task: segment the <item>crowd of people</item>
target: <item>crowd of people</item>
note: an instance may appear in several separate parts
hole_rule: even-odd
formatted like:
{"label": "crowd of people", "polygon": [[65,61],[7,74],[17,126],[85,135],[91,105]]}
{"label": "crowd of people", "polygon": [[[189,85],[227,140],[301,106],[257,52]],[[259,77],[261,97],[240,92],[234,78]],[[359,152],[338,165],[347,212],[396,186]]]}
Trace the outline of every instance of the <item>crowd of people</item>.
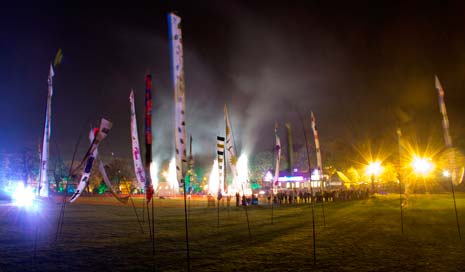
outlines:
{"label": "crowd of people", "polygon": [[[271,200],[273,197],[273,203],[277,205],[288,204],[299,204],[312,203],[314,200],[316,203],[355,200],[367,199],[370,195],[370,191],[367,189],[345,189],[329,190],[313,189],[313,197],[309,189],[305,188],[306,189],[298,189],[280,190],[274,194],[270,191],[265,195],[263,201],[267,204],[271,204]],[[243,195],[238,192],[234,195],[236,207],[250,205],[259,205],[259,199],[257,194],[253,194],[250,196]],[[208,207],[216,207],[216,201],[221,202],[223,207],[225,204],[225,199],[229,208],[232,196],[228,195],[223,197],[220,193],[216,198],[210,194],[208,196]]]}
{"label": "crowd of people", "polygon": [[313,197],[309,189],[293,189],[291,190],[283,190],[279,191],[272,196],[272,191],[268,192],[266,198],[268,204],[271,204],[271,199],[273,196],[273,204],[297,204],[312,203],[314,200],[316,203],[327,202],[367,199],[370,194],[369,190],[355,189],[348,190],[344,189],[334,190],[323,190],[317,189],[313,191]]}

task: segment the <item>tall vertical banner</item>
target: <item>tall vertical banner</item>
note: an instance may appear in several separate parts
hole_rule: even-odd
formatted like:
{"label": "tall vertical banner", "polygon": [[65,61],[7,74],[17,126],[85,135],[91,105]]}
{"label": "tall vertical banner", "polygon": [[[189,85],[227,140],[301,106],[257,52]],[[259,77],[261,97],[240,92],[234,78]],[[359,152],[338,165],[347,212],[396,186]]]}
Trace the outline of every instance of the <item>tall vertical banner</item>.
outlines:
{"label": "tall vertical banner", "polygon": [[40,179],[38,187],[38,194],[44,197],[48,197],[49,193],[49,182],[47,173],[49,152],[49,146],[51,131],[51,101],[53,93],[53,80],[54,72],[52,64],[50,64],[48,79],[48,92],[46,113],[42,149],[41,158]]}
{"label": "tall vertical banner", "polygon": [[[224,178],[224,146],[225,138],[220,136],[217,136],[217,152],[218,166],[219,180],[218,185],[219,183],[219,187],[218,191],[222,188],[223,192],[228,192],[227,187],[227,183],[225,179]],[[222,186],[222,184],[223,185],[223,189]]]}
{"label": "tall vertical banner", "polygon": [[183,183],[187,168],[186,149],[185,109],[185,88],[183,60],[183,51],[181,25],[181,18],[173,13],[168,14],[169,31],[169,35],[171,54],[171,59],[172,79],[174,86],[175,112],[175,146],[176,168],[178,182],[184,187]]}
{"label": "tall vertical banner", "polygon": [[318,131],[316,125],[316,121],[315,116],[313,112],[311,112],[311,126],[313,131],[315,143],[316,154],[318,171],[319,173],[321,184],[323,187],[323,170],[321,154],[319,139],[318,135]]}
{"label": "tall vertical banner", "polygon": [[275,126],[275,143],[276,161],[275,171],[274,180],[274,185],[277,186],[278,184],[279,173],[280,169],[281,151],[281,144],[280,139],[278,133],[278,123],[276,123]]}
{"label": "tall vertical banner", "polygon": [[438,99],[440,112],[442,115],[442,121],[443,133],[445,144],[447,151],[448,162],[448,166],[451,176],[453,183],[456,185],[461,182],[458,179],[458,170],[457,172],[455,153],[454,153],[452,141],[449,130],[449,122],[444,99],[444,91],[440,82],[437,76],[435,76],[435,86],[438,92]]}
{"label": "tall vertical banner", "polygon": [[153,198],[154,190],[150,175],[150,167],[152,160],[152,76],[148,73],[145,78],[145,123],[145,139],[146,147],[145,170],[147,174],[145,176],[145,186],[146,200],[148,204]]}
{"label": "tall vertical banner", "polygon": [[130,103],[130,127],[131,133],[132,151],[135,173],[139,188],[144,188],[146,181],[146,177],[142,161],[139,142],[137,123],[135,108],[134,98],[134,94],[133,90],[131,90],[129,99]]}
{"label": "tall vertical banner", "polygon": [[226,149],[229,160],[228,161],[231,170],[233,183],[233,188],[234,186],[235,190],[239,191],[241,187],[237,179],[238,175],[237,168],[237,159],[233,141],[230,121],[228,113],[227,107],[228,106],[224,105],[224,114],[226,133]]}
{"label": "tall vertical banner", "polygon": [[82,193],[86,187],[88,183],[89,178],[93,163],[97,155],[97,149],[99,145],[106,137],[112,126],[112,123],[107,120],[103,118],[101,120],[99,129],[94,131],[93,128],[90,132],[89,137],[91,140],[91,144],[83,159],[80,164],[76,169],[80,169],[85,164],[85,166],[81,173],[80,181],[76,190],[69,200],[70,202],[74,202]]}

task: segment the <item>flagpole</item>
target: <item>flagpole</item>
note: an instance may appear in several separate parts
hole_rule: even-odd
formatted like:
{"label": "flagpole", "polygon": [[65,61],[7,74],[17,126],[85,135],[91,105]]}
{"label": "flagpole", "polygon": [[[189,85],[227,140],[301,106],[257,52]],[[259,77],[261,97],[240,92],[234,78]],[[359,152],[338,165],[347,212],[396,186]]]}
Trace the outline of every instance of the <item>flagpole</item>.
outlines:
{"label": "flagpole", "polygon": [[398,141],[398,170],[399,190],[399,198],[400,210],[401,228],[402,235],[404,231],[403,224],[403,207],[402,188],[402,176],[401,171],[402,167],[401,162],[401,151],[402,153],[401,144],[401,136],[402,136],[400,127],[397,129]]}
{"label": "flagpole", "polygon": [[[312,201],[312,206],[311,204],[312,216],[312,227],[313,247],[313,257],[314,265],[316,265],[316,243],[315,222],[315,213],[314,211],[315,201]],[[298,112],[297,112],[299,116],[304,134],[305,141],[306,147],[307,161],[309,169],[309,173],[311,169],[309,152],[308,139],[307,134],[305,128],[305,124],[302,115]],[[311,182],[310,181],[311,200],[312,200],[313,196],[313,190]]]}
{"label": "flagpole", "polygon": [[449,167],[451,170],[450,183],[451,181],[451,189],[453,197],[454,207],[459,240],[461,240],[461,233],[456,203],[455,192],[453,181],[454,177],[457,179],[456,163],[455,156],[453,148],[452,141],[449,131],[449,122],[445,103],[444,98],[444,91],[437,76],[435,76],[435,86],[438,91],[438,98],[440,111],[442,115],[442,125],[444,134],[444,138],[448,157]]}
{"label": "flagpole", "polygon": [[187,270],[190,271],[190,253],[189,244],[187,211],[186,194],[186,187],[185,176],[187,167],[186,166],[186,135],[185,112],[185,87],[182,37],[181,24],[181,17],[180,17],[173,13],[169,13],[167,17],[168,21],[168,25],[171,63],[172,79],[174,92],[175,112],[175,146],[176,168],[177,180],[184,189],[184,209],[186,240]]}

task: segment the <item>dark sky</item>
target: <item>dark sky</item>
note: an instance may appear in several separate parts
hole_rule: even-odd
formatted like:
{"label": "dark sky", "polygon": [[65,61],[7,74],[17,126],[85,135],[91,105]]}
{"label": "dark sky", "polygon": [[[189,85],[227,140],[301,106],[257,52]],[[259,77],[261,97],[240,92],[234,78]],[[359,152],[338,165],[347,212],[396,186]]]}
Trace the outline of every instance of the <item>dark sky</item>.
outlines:
{"label": "dark sky", "polygon": [[[444,87],[454,141],[464,148],[465,80],[465,5],[426,1],[395,3],[391,1],[347,1],[343,6],[337,1],[281,1],[276,3],[255,1],[156,1],[152,7],[140,8],[65,9],[58,8],[28,9],[1,8],[0,13],[0,126],[2,130],[0,151],[12,152],[36,147],[42,139],[46,103],[48,66],[59,47],[63,50],[63,62],[56,70],[52,111],[52,149],[69,159],[79,134],[104,116],[114,121],[114,127],[102,147],[102,153],[130,158],[129,103],[128,99],[130,88],[135,89],[139,128],[142,132],[144,81],[145,72],[151,71],[154,81],[154,111],[153,120],[155,160],[166,159],[173,155],[173,98],[169,60],[167,12],[176,10],[181,17],[184,43],[188,134],[194,136],[194,153],[214,156],[216,135],[224,131],[223,106],[226,102],[230,109],[234,135],[238,146],[245,152],[270,150],[273,145],[274,121],[293,123],[295,142],[303,141],[302,130],[296,110],[306,114],[314,110],[323,144],[342,140],[352,144],[371,138],[393,139],[399,122],[414,138],[436,137],[441,142],[441,126],[433,75],[438,74]],[[80,144],[81,151],[87,147],[87,141]]]}

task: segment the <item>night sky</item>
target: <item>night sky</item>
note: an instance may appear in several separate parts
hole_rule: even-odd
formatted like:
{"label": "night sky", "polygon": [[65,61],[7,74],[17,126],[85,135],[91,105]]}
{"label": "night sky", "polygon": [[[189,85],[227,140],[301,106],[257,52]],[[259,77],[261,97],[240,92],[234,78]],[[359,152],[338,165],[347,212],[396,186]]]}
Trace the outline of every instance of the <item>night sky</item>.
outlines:
{"label": "night sky", "polygon": [[[323,148],[331,142],[340,141],[355,145],[368,139],[381,139],[387,146],[395,137],[395,128],[400,125],[410,138],[442,140],[441,122],[433,76],[438,75],[444,88],[453,139],[461,149],[465,148],[464,106],[465,98],[465,5],[425,1],[381,4],[376,1],[347,1],[343,6],[337,1],[257,2],[245,1],[159,1],[159,5],[145,8],[57,9],[0,9],[0,126],[2,130],[0,148],[1,152],[16,152],[26,148],[36,149],[42,138],[46,104],[48,67],[59,47],[63,52],[63,60],[55,72],[52,106],[52,155],[58,151],[68,161],[80,133],[103,117],[113,120],[114,127],[103,144],[101,153],[130,158],[129,91],[134,87],[140,134],[143,127],[144,77],[147,71],[152,73],[154,106],[153,123],[155,160],[169,159],[174,153],[173,134],[174,115],[166,13],[176,11],[182,18],[186,79],[187,131],[194,136],[194,153],[214,156],[217,134],[224,134],[223,107],[227,102],[238,148],[248,153],[272,149],[274,122],[292,122],[296,144],[303,141],[302,131],[297,112],[308,115],[311,109],[315,112]],[[80,145],[81,152],[88,147],[88,142],[83,140]],[[286,131],[280,129],[283,139]]]}

